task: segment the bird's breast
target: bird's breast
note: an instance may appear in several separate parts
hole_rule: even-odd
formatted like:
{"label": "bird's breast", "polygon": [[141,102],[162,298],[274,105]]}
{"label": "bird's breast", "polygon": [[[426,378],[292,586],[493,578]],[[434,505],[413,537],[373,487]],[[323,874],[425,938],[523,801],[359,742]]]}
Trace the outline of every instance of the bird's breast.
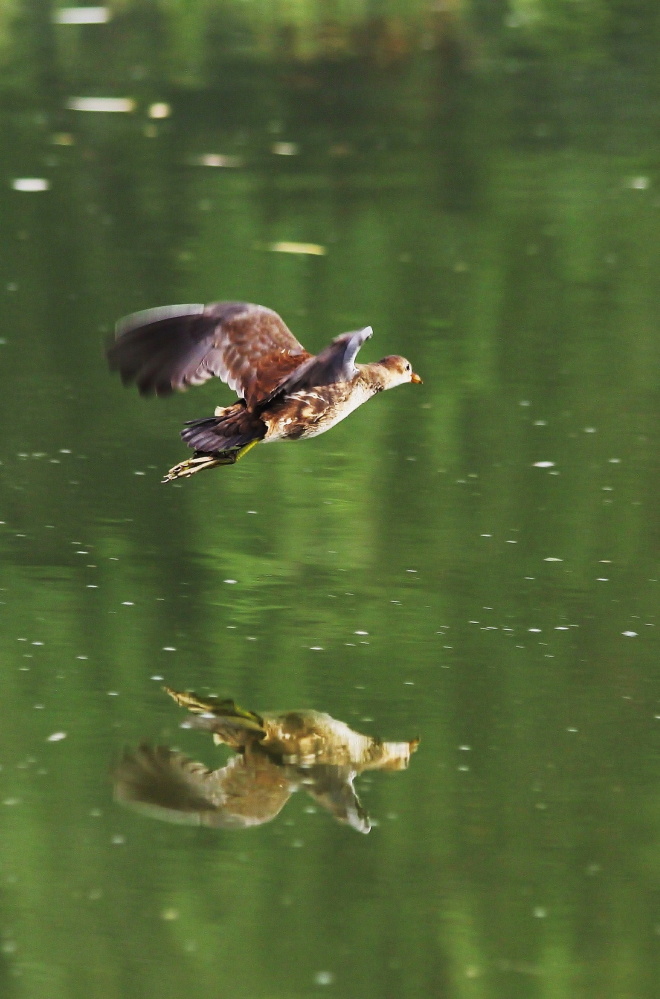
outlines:
{"label": "bird's breast", "polygon": [[375,393],[359,382],[345,382],[302,390],[287,395],[267,413],[263,413],[261,417],[268,426],[266,441],[303,439],[316,436],[330,429],[365,402]]}

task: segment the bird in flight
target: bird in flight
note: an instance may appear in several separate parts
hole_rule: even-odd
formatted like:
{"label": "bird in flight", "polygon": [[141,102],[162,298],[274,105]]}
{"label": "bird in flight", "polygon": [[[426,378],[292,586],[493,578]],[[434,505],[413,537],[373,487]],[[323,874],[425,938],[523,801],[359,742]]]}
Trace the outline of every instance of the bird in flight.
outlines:
{"label": "bird in flight", "polygon": [[117,323],[115,339],[106,350],[110,369],[119,372],[124,384],[135,383],[141,394],[164,396],[217,376],[239,395],[238,403],[216,408],[213,416],[190,421],[181,432],[182,440],[195,451],[193,457],[169,469],[162,482],[184,478],[207,468],[235,463],[259,442],[306,439],[327,431],[378,392],[409,382],[422,382],[406,359],[395,354],[368,364],[355,364],[355,358],[364,341],[373,336],[371,327],[342,334],[316,356],[305,350],[277,313],[263,306],[239,302],[165,306],[138,312]]}

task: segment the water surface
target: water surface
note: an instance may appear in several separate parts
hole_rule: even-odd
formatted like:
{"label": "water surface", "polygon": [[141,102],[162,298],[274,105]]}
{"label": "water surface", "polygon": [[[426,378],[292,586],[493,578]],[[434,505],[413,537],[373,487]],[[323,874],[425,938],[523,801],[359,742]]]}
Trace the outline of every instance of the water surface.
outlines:
{"label": "water surface", "polygon": [[[47,101],[43,86],[3,104],[0,348],[3,723],[0,738],[3,861],[0,882],[0,986],[7,997],[305,997],[548,996],[652,999],[658,981],[658,490],[658,212],[655,84],[640,62],[480,57],[475,41],[460,60],[432,51],[409,57],[395,73],[341,62],[237,73],[231,102],[219,83],[197,92],[128,73],[107,93],[135,100],[134,112],[67,111],[65,99],[95,94],[93,48],[82,46]],[[106,371],[102,345],[117,318],[142,307],[222,298],[254,301],[276,308],[311,351],[344,330],[373,325],[365,359],[404,352],[425,382],[382,395],[316,441],[257,448],[239,464],[163,487],[163,471],[186,456],[178,429],[232,396],[218,383],[166,401],[143,401]],[[182,827],[123,810],[113,799],[110,772],[125,749],[146,742],[174,747],[216,769],[227,755],[181,722],[161,684],[232,698],[254,712],[316,708],[369,735],[422,741],[405,774],[362,774],[354,784],[374,826],[364,837],[297,793],[273,821],[244,831]],[[311,243],[325,253],[279,252],[277,243]],[[46,190],[16,190],[13,180],[47,180]],[[169,102],[169,117],[148,117],[153,101]]]}

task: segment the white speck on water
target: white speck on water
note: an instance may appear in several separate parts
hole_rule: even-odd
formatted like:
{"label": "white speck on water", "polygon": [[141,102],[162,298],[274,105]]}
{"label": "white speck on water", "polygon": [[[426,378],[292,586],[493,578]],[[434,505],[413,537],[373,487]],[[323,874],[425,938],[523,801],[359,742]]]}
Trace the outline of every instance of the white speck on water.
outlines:
{"label": "white speck on water", "polygon": [[541,918],[546,918],[547,914],[547,909],[540,906],[538,906],[533,909],[533,914],[534,918],[543,919]]}
{"label": "white speck on water", "polygon": [[542,460],[544,461],[538,461],[533,463],[533,467],[544,468],[550,468],[554,467],[556,463],[552,461]]}
{"label": "white speck on water", "polygon": [[564,560],[560,558],[554,557],[548,557],[544,558],[544,561],[549,562],[563,562]]}
{"label": "white speck on water", "polygon": [[585,433],[587,433],[592,434],[597,432],[597,428],[589,426],[590,427],[587,427],[583,428]]}
{"label": "white speck on water", "polygon": [[45,707],[45,705],[41,703],[37,703],[32,707],[36,710],[43,710]]}
{"label": "white speck on water", "polygon": [[162,652],[163,651],[173,652],[176,651],[176,648],[172,646],[167,646],[162,648]]}
{"label": "white speck on water", "polygon": [[519,542],[515,539],[508,539],[507,538],[506,543],[513,544],[515,544]]}
{"label": "white speck on water", "polygon": [[148,109],[148,117],[152,119],[163,119],[169,117],[171,113],[171,106],[166,102],[155,102],[150,105]]}
{"label": "white speck on water", "polygon": [[310,650],[315,651],[323,651],[324,649],[324,647],[318,646],[314,646],[310,647]]}
{"label": "white speck on water", "polygon": [[626,178],[625,183],[626,187],[633,190],[647,190],[650,185],[650,177],[641,175],[638,176]]}
{"label": "white speck on water", "polygon": [[31,644],[34,646],[43,646],[45,643],[42,641],[33,641]]}
{"label": "white speck on water", "polygon": [[151,678],[154,681],[158,682],[162,682],[164,678],[160,675],[152,675]]}
{"label": "white speck on water", "polygon": [[81,97],[67,99],[66,104],[67,109],[89,112],[122,113],[129,113],[135,110],[136,104],[132,98],[105,97]]}
{"label": "white speck on water", "polygon": [[21,803],[21,798],[14,798],[10,797],[2,800],[2,804],[6,806],[14,806]]}
{"label": "white speck on water", "polygon": [[120,834],[116,834],[112,836],[111,841],[112,845],[124,845],[126,842],[126,837]]}
{"label": "white speck on water", "polygon": [[522,407],[528,407],[531,405],[531,401],[527,400],[520,400],[518,404]]}
{"label": "white speck on water", "polygon": [[464,744],[466,745],[459,745],[458,749],[461,751],[471,751],[472,747],[470,745]]}
{"label": "white speck on water", "polygon": [[609,581],[609,578],[605,577],[598,577],[597,576],[596,581]]}
{"label": "white speck on water", "polygon": [[406,572],[412,574],[416,574],[418,570],[414,569],[407,569]]}
{"label": "white speck on water", "polygon": [[542,629],[535,627],[530,627],[529,629],[528,627],[528,631],[532,633],[541,633]]}
{"label": "white speck on water", "polygon": [[78,655],[77,654],[76,659],[81,660],[88,660],[89,657],[86,655]]}
{"label": "white speck on water", "polygon": [[622,631],[622,635],[628,637],[637,637],[638,633],[634,631],[628,630],[623,632]]}
{"label": "white speck on water", "polygon": [[536,420],[532,422],[534,426],[547,426],[547,421],[545,420]]}
{"label": "white speck on water", "polygon": [[67,737],[67,733],[62,731],[57,731],[59,732],[55,732],[48,736],[46,741],[51,742],[57,742],[62,740]]}
{"label": "white speck on water", "polygon": [[229,585],[233,585],[237,583],[237,579],[226,579],[222,581],[224,582],[224,583]]}
{"label": "white speck on water", "polygon": [[483,533],[479,536],[482,537],[487,538],[491,538],[493,535],[489,533]]}
{"label": "white speck on water", "polygon": [[621,459],[619,458],[612,458],[608,459],[608,462],[613,464],[617,464],[621,463]]}
{"label": "white speck on water", "polygon": [[274,143],[271,147],[271,152],[276,155],[287,156],[293,156],[298,154],[299,150],[298,143],[279,141]]}
{"label": "white speck on water", "polygon": [[357,630],[353,633],[356,635],[365,636],[369,635],[369,632],[364,630]]}
{"label": "white speck on water", "polygon": [[119,692],[114,690],[110,690],[112,691],[108,691],[107,694],[108,696],[115,697],[119,696]]}
{"label": "white speck on water", "polygon": [[124,606],[133,606],[135,605],[133,601],[123,601],[122,604]]}
{"label": "white speck on water", "polygon": [[578,732],[578,729],[574,727],[569,727],[565,730],[568,732],[574,734]]}
{"label": "white speck on water", "polygon": [[47,191],[50,186],[50,182],[45,178],[27,177],[25,178],[16,178],[12,180],[11,185],[14,190],[24,192],[38,192]]}
{"label": "white speck on water", "polygon": [[569,627],[567,626],[555,626],[555,629],[553,630],[568,631],[569,629]]}
{"label": "white speck on water", "polygon": [[53,23],[66,25],[77,24],[100,24],[107,23],[110,19],[110,9],[105,6],[86,6],[82,7],[63,7],[55,11],[52,16]]}
{"label": "white speck on water", "polygon": [[98,588],[98,585],[96,584],[88,584],[87,583],[86,588]]}
{"label": "white speck on water", "polygon": [[329,971],[318,971],[314,976],[314,982],[316,985],[323,986],[329,985],[333,983],[335,977],[333,973]]}
{"label": "white speck on water", "polygon": [[258,511],[254,510],[246,510],[247,514],[253,515],[257,515]]}
{"label": "white speck on water", "polygon": [[143,471],[134,471],[134,475],[137,476],[144,476],[147,474]]}

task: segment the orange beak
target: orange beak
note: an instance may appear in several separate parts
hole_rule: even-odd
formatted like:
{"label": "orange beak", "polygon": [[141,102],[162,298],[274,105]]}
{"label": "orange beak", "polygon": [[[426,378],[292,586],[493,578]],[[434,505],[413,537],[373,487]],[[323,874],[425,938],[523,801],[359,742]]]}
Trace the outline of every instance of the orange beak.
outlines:
{"label": "orange beak", "polygon": [[417,374],[413,372],[410,379],[411,383],[417,383],[422,384],[423,382],[422,378]]}

